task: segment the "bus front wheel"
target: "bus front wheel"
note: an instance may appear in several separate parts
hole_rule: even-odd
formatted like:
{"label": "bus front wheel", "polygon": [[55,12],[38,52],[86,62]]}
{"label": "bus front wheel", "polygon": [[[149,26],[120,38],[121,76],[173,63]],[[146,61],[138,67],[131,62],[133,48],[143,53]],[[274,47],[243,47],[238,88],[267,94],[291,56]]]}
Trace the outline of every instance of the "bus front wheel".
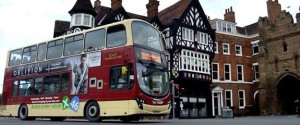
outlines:
{"label": "bus front wheel", "polygon": [[18,113],[19,119],[24,120],[35,120],[35,118],[33,117],[28,117],[28,108],[26,104],[22,104],[19,108]]}
{"label": "bus front wheel", "polygon": [[93,101],[93,102],[88,103],[85,109],[85,116],[88,120],[92,122],[96,122],[101,121],[100,116],[100,110],[99,106],[97,102]]}

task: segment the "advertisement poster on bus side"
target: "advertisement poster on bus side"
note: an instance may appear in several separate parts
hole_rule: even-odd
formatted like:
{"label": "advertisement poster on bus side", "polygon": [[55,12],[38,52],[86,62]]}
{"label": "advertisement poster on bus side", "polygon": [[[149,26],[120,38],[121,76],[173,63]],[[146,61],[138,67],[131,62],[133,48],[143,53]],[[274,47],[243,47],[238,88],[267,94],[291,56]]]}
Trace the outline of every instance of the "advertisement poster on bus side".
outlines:
{"label": "advertisement poster on bus side", "polygon": [[73,70],[73,68],[80,65],[82,55],[83,56],[85,56],[85,62],[84,62],[87,67],[91,67],[100,66],[101,64],[101,52],[94,52],[96,53],[83,54],[79,56],[76,56],[58,59],[52,60],[47,62],[43,62],[32,64],[25,65],[17,67],[13,67],[12,72],[12,77],[22,76],[26,75],[35,74],[45,73],[58,71]]}

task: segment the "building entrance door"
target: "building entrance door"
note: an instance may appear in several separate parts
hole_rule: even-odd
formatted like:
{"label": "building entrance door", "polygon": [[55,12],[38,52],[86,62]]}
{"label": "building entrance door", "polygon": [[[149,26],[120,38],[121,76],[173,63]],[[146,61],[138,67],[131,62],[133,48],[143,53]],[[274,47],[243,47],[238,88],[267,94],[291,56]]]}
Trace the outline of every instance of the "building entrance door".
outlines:
{"label": "building entrance door", "polygon": [[221,108],[223,105],[223,96],[222,92],[223,94],[223,89],[221,87],[217,86],[218,87],[214,87],[212,90],[212,110],[213,116],[221,116]]}

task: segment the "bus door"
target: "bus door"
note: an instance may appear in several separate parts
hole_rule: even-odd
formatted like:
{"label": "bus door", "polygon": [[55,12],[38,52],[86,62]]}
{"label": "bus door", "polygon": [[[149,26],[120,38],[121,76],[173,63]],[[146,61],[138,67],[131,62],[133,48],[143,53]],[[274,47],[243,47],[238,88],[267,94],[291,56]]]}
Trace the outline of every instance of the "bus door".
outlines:
{"label": "bus door", "polygon": [[124,114],[128,113],[129,102],[130,98],[129,93],[130,95],[129,86],[130,84],[128,67],[124,65],[120,65],[122,66],[117,66],[111,67],[110,71],[109,80],[110,80],[109,83],[110,93],[109,97],[113,100],[111,105],[109,106],[114,106],[110,108],[112,108],[119,112],[119,113]]}

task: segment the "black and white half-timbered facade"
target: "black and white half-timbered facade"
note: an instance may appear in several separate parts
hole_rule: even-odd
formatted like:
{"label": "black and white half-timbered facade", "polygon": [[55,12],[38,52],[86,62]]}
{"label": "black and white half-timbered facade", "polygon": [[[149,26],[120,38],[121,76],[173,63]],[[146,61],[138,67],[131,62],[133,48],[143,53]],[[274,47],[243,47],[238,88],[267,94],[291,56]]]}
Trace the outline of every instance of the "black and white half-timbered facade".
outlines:
{"label": "black and white half-timbered facade", "polygon": [[[166,42],[166,47],[170,55],[169,57],[170,79],[174,81],[174,85],[175,91],[173,91],[175,99],[172,101],[176,104],[172,113],[170,116],[174,115],[178,118],[187,118],[212,117],[212,104],[210,86],[212,82],[211,67],[211,63],[214,53],[215,32],[211,27],[209,22],[198,0],[180,0],[176,3],[161,11],[158,11],[159,1],[157,0],[149,0],[149,2],[146,6],[147,10],[147,16],[144,16],[126,12],[122,5],[122,0],[111,0],[111,7],[101,6],[101,0],[95,0],[94,5],[95,17],[92,11],[88,11],[89,14],[94,16],[94,24],[90,27],[95,26],[95,27],[123,20],[133,18],[141,19],[147,21],[165,34]],[[55,21],[54,37],[60,36],[68,33],[69,29],[75,30],[71,28],[75,22],[71,12],[72,19],[70,23],[63,21]],[[79,9],[74,12],[78,13],[87,13],[87,10],[91,10],[91,6],[84,6],[89,8],[87,9]],[[79,8],[78,4],[82,2],[91,2],[88,0],[77,0],[77,1],[73,8]],[[80,10],[85,10],[84,12],[80,12]]]}
{"label": "black and white half-timbered facade", "polygon": [[180,0],[180,1],[160,12],[159,16],[165,28],[163,32],[165,34],[166,44],[170,54],[170,76],[173,81],[174,79],[175,87],[175,101],[176,105],[175,112],[176,117],[184,118],[211,117],[211,103],[210,84],[212,83],[211,72],[211,63],[214,53],[215,31],[211,27],[207,18],[198,0]]}

